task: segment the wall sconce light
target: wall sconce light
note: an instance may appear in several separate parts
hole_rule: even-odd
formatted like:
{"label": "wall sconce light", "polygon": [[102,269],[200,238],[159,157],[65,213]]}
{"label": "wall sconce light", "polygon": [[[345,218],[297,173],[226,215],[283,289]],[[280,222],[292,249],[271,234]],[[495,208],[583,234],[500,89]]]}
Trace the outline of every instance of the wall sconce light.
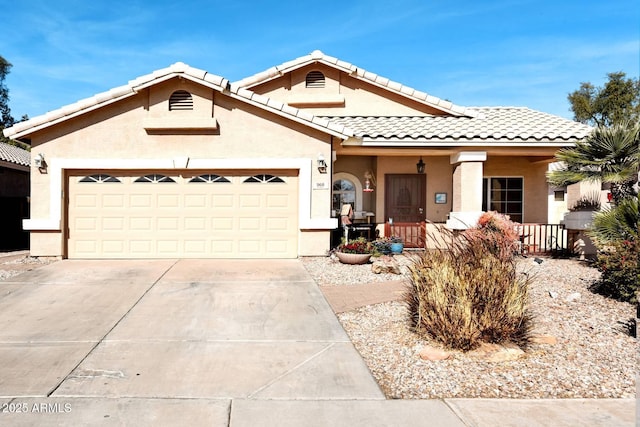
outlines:
{"label": "wall sconce light", "polygon": [[39,169],[45,169],[46,167],[46,162],[43,154],[41,152],[34,157],[34,165]]}
{"label": "wall sconce light", "polygon": [[418,163],[416,165],[418,174],[424,174],[425,172],[425,164],[423,161],[422,157],[420,157],[420,159]]}
{"label": "wall sconce light", "polygon": [[317,167],[319,172],[323,174],[327,173],[327,164],[322,154],[319,154],[317,160]]}

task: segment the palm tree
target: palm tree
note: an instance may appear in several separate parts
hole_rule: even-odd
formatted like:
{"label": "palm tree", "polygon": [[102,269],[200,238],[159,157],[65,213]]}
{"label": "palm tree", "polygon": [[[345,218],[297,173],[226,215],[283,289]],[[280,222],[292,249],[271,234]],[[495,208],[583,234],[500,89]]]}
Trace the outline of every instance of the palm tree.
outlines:
{"label": "palm tree", "polygon": [[637,239],[639,235],[638,228],[640,220],[639,205],[639,201],[637,197],[626,198],[613,208],[610,208],[596,214],[594,218],[593,226],[589,233],[599,244],[606,244],[618,240],[626,240],[633,241]]}
{"label": "palm tree", "polygon": [[556,159],[564,164],[564,168],[548,173],[548,180],[552,185],[563,186],[582,181],[598,181],[611,184],[611,191],[614,202],[618,204],[624,199],[638,195],[633,186],[637,183],[640,160],[640,127],[638,123],[625,122],[606,127],[597,126],[585,140],[577,142],[575,146],[559,150],[556,154]]}

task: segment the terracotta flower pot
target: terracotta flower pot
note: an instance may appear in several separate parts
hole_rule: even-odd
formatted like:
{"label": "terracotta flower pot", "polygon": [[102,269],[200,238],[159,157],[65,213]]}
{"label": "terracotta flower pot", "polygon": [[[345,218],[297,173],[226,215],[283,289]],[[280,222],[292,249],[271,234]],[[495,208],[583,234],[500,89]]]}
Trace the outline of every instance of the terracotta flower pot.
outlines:
{"label": "terracotta flower pot", "polygon": [[372,254],[356,254],[348,253],[336,252],[336,255],[341,262],[345,264],[364,264],[368,262]]}

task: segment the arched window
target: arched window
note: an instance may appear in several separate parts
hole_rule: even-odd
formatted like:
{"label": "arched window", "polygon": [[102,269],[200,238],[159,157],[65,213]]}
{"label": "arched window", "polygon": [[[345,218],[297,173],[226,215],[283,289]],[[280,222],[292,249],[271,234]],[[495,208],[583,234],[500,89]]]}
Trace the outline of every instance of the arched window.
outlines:
{"label": "arched window", "polygon": [[79,182],[86,183],[120,183],[121,181],[114,177],[110,175],[104,174],[96,174],[94,175],[86,176],[79,181]]}
{"label": "arched window", "polygon": [[356,207],[356,187],[353,182],[347,179],[339,179],[334,182],[332,189],[332,209],[337,212],[341,212],[342,205],[349,203],[355,211]]}
{"label": "arched window", "polygon": [[192,95],[188,92],[183,90],[179,90],[172,93],[169,100],[169,111],[184,110],[193,110],[193,100]]}
{"label": "arched window", "polygon": [[325,76],[319,71],[312,71],[307,74],[306,79],[306,88],[325,88]]}
{"label": "arched window", "polygon": [[138,183],[175,183],[175,181],[171,178],[164,175],[158,174],[150,174],[138,178],[133,182]]}
{"label": "arched window", "polygon": [[259,174],[247,178],[242,182],[247,183],[284,183],[283,179],[279,177],[267,174]]}

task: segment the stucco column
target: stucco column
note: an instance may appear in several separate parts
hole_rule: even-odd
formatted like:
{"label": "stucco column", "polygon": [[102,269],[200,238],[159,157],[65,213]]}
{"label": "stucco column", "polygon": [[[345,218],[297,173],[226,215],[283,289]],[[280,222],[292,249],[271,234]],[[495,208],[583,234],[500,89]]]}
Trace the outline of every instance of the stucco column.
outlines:
{"label": "stucco column", "polygon": [[482,186],[483,174],[483,162],[486,161],[486,152],[461,152],[451,156],[450,161],[454,166],[453,178],[452,201],[452,210],[447,221],[447,227],[455,229],[465,229],[475,225],[479,217],[482,213],[482,198],[483,190]]}

